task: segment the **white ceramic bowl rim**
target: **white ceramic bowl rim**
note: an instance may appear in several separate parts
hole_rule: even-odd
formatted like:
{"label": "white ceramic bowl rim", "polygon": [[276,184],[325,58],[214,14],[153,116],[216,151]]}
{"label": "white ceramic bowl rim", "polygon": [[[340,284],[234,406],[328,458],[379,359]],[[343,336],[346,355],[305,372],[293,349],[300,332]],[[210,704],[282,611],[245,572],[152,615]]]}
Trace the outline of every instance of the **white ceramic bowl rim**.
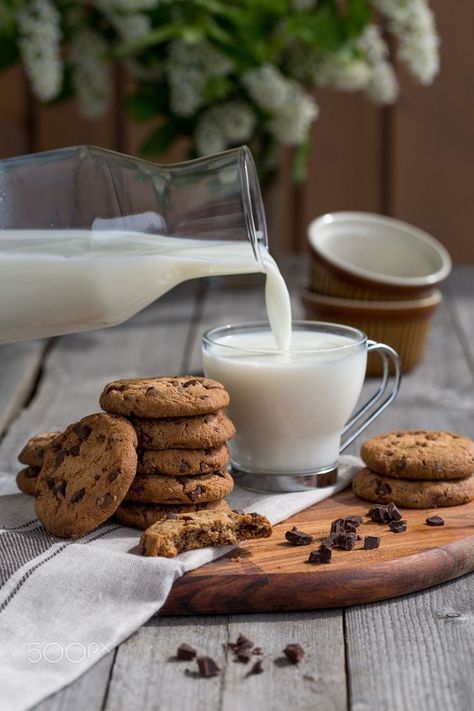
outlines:
{"label": "white ceramic bowl rim", "polygon": [[[393,218],[367,212],[341,211],[322,215],[311,222],[308,227],[308,239],[315,252],[335,266],[363,279],[397,287],[428,287],[444,280],[450,273],[452,266],[450,255],[443,245],[437,240],[424,231],[406,222]],[[439,266],[435,269],[420,276],[406,276],[386,274],[363,267],[332,253],[327,236],[331,225],[347,225],[349,235],[351,226],[374,228],[379,227],[397,231],[412,240],[411,246],[415,248],[418,244],[421,252],[429,253],[432,260]]]}
{"label": "white ceramic bowl rim", "polygon": [[440,290],[435,289],[432,294],[419,298],[403,300],[391,300],[387,301],[375,300],[358,300],[347,298],[322,295],[314,292],[307,288],[302,293],[307,300],[329,306],[339,307],[348,311],[352,309],[364,309],[368,311],[388,311],[413,310],[435,306],[441,302],[442,296]]}

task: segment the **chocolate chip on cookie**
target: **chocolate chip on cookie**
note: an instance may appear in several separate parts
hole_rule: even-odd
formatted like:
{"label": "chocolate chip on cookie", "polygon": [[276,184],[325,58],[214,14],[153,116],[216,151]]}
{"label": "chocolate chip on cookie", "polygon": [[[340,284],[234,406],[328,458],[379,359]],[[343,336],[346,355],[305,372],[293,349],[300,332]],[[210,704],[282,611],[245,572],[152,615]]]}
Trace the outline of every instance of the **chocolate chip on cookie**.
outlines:
{"label": "chocolate chip on cookie", "polygon": [[137,501],[147,503],[170,504],[184,504],[188,505],[216,501],[228,495],[233,490],[233,480],[229,472],[219,471],[191,477],[175,477],[156,475],[147,475],[137,474],[125,498],[129,501]]}
{"label": "chocolate chip on cookie", "polygon": [[221,383],[204,377],[196,376],[181,376],[167,377],[141,378],[114,381],[105,386],[100,398],[100,405],[107,412],[116,414],[146,418],[188,417],[216,412],[226,407],[230,402],[229,396]]}
{"label": "chocolate chip on cookie", "polygon": [[474,442],[466,437],[447,432],[418,430],[393,432],[375,437],[363,443],[361,450],[361,456],[368,468],[377,473],[399,479],[433,480],[454,480],[469,477],[474,471]]}
{"label": "chocolate chip on cookie", "polygon": [[61,432],[55,431],[53,432],[40,433],[30,438],[21,451],[18,456],[18,461],[23,464],[33,467],[41,467],[43,463],[46,450],[55,438]]}
{"label": "chocolate chip on cookie", "polygon": [[38,518],[49,532],[58,536],[75,538],[89,532],[112,515],[124,497],[136,473],[137,458],[136,451],[137,438],[132,426],[126,419],[119,417],[100,413],[86,416],[79,422],[69,426],[64,433],[56,437],[46,452],[44,463],[37,481],[35,507]]}
{"label": "chocolate chip on cookie", "polygon": [[217,412],[191,417],[163,418],[159,419],[139,418],[133,418],[133,423],[137,432],[139,447],[148,450],[183,449],[198,449],[219,447],[232,438],[235,434],[235,426],[222,410]]}
{"label": "chocolate chip on cookie", "polygon": [[[358,472],[354,478],[352,484],[354,493],[361,498],[370,501],[384,503],[392,502],[398,506],[416,509],[432,508],[458,505],[474,501],[474,477],[453,481],[408,480],[382,477],[366,468]],[[380,485],[385,483],[390,487],[390,494],[379,493],[383,490]]]}
{"label": "chocolate chip on cookie", "polygon": [[157,474],[180,477],[207,473],[225,468],[228,463],[229,456],[226,444],[216,448],[191,450],[178,449],[156,450],[140,450],[138,457],[138,474]]}

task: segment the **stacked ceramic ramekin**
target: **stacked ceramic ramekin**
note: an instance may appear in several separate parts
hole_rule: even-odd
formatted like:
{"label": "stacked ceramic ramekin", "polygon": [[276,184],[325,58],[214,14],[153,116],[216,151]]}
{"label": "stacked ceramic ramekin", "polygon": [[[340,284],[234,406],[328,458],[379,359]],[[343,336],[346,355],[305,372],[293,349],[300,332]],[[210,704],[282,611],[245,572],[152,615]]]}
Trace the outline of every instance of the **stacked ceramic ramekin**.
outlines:
{"label": "stacked ceramic ramekin", "polygon": [[[349,324],[365,332],[369,338],[391,345],[399,353],[405,373],[414,367],[422,358],[433,313],[442,299],[438,287],[451,271],[451,259],[445,248],[436,240],[420,229],[399,220],[364,212],[340,212],[324,215],[310,223],[308,230],[310,249],[310,283],[301,296],[309,319]],[[368,374],[378,374],[381,364],[375,359],[369,359]]]}

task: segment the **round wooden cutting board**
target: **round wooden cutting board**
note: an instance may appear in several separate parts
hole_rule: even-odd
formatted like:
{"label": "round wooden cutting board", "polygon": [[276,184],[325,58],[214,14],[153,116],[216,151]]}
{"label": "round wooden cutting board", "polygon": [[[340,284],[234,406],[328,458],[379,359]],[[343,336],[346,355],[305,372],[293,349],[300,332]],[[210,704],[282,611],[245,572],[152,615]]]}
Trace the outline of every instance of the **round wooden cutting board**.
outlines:
{"label": "round wooden cutting board", "polygon": [[[314,506],[275,526],[271,539],[246,543],[226,556],[186,574],[176,582],[161,614],[227,613],[313,609],[346,606],[377,601],[417,591],[455,578],[474,570],[474,502],[462,506],[428,510],[401,510],[408,523],[407,532],[392,534],[387,525],[373,523],[365,516],[370,504],[359,500],[349,489]],[[319,540],[328,535],[332,520],[353,514],[364,515],[364,523],[359,527],[360,536],[375,535],[381,537],[380,548],[373,550],[363,550],[361,540],[352,551],[334,550],[331,564],[311,565],[306,562],[310,551],[318,548]],[[310,546],[296,547],[286,543],[285,532],[293,526],[316,537]],[[445,521],[444,527],[429,527],[425,522],[426,516],[441,515]]]}

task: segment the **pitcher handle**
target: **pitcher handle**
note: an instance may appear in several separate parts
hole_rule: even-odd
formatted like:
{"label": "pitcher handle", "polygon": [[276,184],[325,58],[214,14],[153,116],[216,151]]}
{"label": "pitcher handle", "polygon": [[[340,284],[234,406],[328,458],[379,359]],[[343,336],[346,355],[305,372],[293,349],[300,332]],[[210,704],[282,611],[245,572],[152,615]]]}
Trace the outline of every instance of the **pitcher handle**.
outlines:
{"label": "pitcher handle", "polygon": [[[369,340],[367,343],[367,353],[373,352],[377,352],[380,356],[383,362],[383,372],[380,386],[373,396],[356,412],[346,424],[342,433],[340,452],[344,451],[389,405],[394,400],[398,393],[400,387],[401,377],[401,366],[400,359],[396,351],[388,345]],[[390,371],[390,362],[394,367],[393,385],[389,389]],[[376,409],[373,409],[378,402]]]}

